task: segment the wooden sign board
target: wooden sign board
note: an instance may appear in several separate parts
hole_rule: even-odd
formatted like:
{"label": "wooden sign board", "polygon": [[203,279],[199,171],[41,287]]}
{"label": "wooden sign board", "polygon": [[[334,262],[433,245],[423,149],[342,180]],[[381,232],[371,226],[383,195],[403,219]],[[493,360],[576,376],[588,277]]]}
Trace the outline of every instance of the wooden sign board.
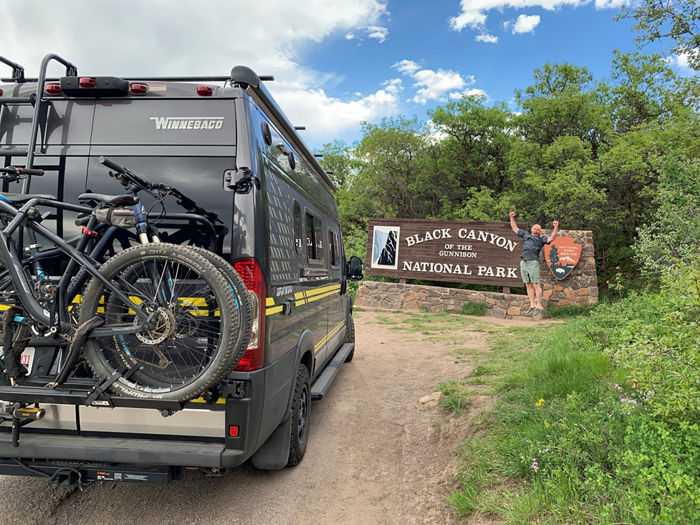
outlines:
{"label": "wooden sign board", "polygon": [[506,287],[523,286],[520,274],[520,256],[522,252],[522,239],[513,233],[509,223],[410,220],[406,219],[370,219],[366,270],[369,275],[410,279],[486,284]]}

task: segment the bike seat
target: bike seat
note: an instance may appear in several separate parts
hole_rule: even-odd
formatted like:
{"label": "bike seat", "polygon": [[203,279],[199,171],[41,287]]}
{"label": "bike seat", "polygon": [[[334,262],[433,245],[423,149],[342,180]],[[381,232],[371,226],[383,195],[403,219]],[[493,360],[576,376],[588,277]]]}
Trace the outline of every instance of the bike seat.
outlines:
{"label": "bike seat", "polygon": [[6,202],[13,204],[19,204],[24,203],[34,198],[48,199],[52,200],[56,200],[56,197],[51,195],[45,194],[33,194],[11,193],[0,193],[0,198]]}
{"label": "bike seat", "polygon": [[138,202],[134,196],[126,194],[124,195],[113,195],[93,193],[84,193],[79,196],[79,200],[91,200],[111,206],[133,206]]}

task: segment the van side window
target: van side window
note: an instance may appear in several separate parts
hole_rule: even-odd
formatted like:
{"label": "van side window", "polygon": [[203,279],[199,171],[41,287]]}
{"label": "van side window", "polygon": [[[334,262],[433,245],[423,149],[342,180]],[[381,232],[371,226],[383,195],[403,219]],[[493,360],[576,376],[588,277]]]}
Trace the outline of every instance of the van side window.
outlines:
{"label": "van side window", "polygon": [[329,240],[329,248],[330,264],[332,267],[336,267],[339,265],[338,242],[338,236],[335,231],[329,230],[328,234]]}
{"label": "van side window", "polygon": [[307,211],[305,215],[306,236],[307,256],[309,260],[314,260],[319,261],[323,260],[323,240],[321,223],[320,218]]}
{"label": "van side window", "polygon": [[294,231],[295,241],[295,248],[297,253],[301,255],[303,246],[302,235],[302,226],[301,209],[299,203],[296,201],[294,201],[293,208]]}

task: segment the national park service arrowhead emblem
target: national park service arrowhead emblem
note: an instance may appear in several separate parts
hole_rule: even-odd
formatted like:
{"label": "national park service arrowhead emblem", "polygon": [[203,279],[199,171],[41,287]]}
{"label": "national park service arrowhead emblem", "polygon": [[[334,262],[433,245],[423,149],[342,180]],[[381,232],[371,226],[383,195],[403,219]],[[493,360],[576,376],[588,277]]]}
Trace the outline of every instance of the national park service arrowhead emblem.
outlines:
{"label": "national park service arrowhead emblem", "polygon": [[549,244],[545,244],[544,249],[545,259],[552,273],[557,280],[561,280],[567,277],[572,271],[579,261],[582,249],[581,245],[575,244],[573,238],[563,236],[557,238]]}

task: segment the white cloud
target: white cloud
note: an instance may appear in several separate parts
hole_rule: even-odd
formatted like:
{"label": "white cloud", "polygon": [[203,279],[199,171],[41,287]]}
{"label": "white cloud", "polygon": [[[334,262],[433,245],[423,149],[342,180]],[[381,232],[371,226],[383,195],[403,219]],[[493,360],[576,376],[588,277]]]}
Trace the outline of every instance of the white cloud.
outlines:
{"label": "white cloud", "polygon": [[[25,66],[28,76],[36,76],[43,56],[48,53],[56,53],[77,65],[79,73],[95,75],[134,76],[180,76],[227,75],[235,64],[246,65],[261,75],[274,75],[276,81],[267,85],[274,97],[329,110],[314,116],[313,123],[322,132],[330,132],[360,123],[364,119],[383,112],[394,103],[391,92],[383,88],[369,95],[346,102],[328,97],[323,89],[339,78],[334,74],[311,69],[301,64],[301,58],[308,47],[334,35],[349,38],[359,35],[382,42],[389,33],[381,24],[387,15],[386,0],[307,0],[302,10],[296,0],[252,2],[245,0],[180,0],[175,3],[170,0],[121,0],[117,3],[79,0],[62,0],[58,2],[41,2],[22,0],[2,0],[2,30],[0,34],[0,47],[3,55]],[[62,74],[62,68],[55,62],[49,68],[49,75]],[[295,109],[289,112],[301,117],[305,115]],[[319,99],[304,102],[304,97]],[[280,103],[285,110],[291,107]]]}
{"label": "white cloud", "polygon": [[402,73],[409,75],[411,75],[420,69],[420,66],[415,62],[410,60],[405,59],[396,63],[391,67]]}
{"label": "white cloud", "polygon": [[368,38],[378,40],[379,43],[383,43],[387,38],[389,33],[388,28],[380,26],[368,26],[364,27],[356,28],[359,33],[355,32],[350,32],[345,35],[345,40],[361,40]]}
{"label": "white cloud", "polygon": [[385,41],[388,35],[388,28],[384,27],[376,26],[370,26],[366,28],[368,34],[368,38],[376,39],[381,43]]}
{"label": "white cloud", "polygon": [[394,79],[386,82],[382,89],[363,97],[348,101],[344,101],[330,96],[322,89],[302,89],[304,88],[275,90],[273,95],[282,108],[286,108],[286,112],[291,122],[295,125],[305,126],[308,130],[301,133],[305,140],[320,144],[325,143],[355,127],[362,121],[372,121],[396,114],[398,107],[399,100],[398,96],[402,88],[400,79]]}
{"label": "white cloud", "polygon": [[487,94],[484,90],[476,88],[472,88],[462,92],[454,92],[449,95],[450,99],[454,100],[458,100],[465,96],[477,96],[482,97],[485,99],[489,98]]}
{"label": "white cloud", "polygon": [[629,0],[595,0],[595,7],[598,9],[602,9],[613,8],[613,9],[622,7],[624,5],[629,4]]}
{"label": "white cloud", "polygon": [[[431,100],[440,100],[446,93],[463,88],[468,83],[460,74],[454,71],[438,69],[437,71],[427,70],[421,70],[417,71],[413,74],[414,84],[418,89],[415,96],[411,100],[416,103],[425,104]],[[474,82],[473,77],[469,77],[469,84]]]}
{"label": "white cloud", "polygon": [[483,28],[486,22],[488,12],[495,9],[502,11],[507,8],[512,9],[524,9],[536,7],[551,11],[564,6],[577,7],[595,2],[596,9],[617,8],[629,1],[625,0],[461,0],[461,12],[456,16],[450,18],[449,22],[452,29],[460,31],[466,28],[477,29]]}
{"label": "white cloud", "polygon": [[540,23],[540,15],[526,15],[520,14],[512,27],[512,32],[513,34],[533,32],[535,27]]}
{"label": "white cloud", "polygon": [[[690,66],[690,57],[688,53],[682,53],[680,54],[676,54],[669,56],[666,60],[669,64],[681,70],[682,72],[687,73],[691,72],[692,70]],[[700,51],[696,50],[695,51],[697,57],[700,53]]]}
{"label": "white cloud", "polygon": [[475,37],[476,42],[493,43],[498,43],[498,37],[494,35],[488,34],[480,34]]}
{"label": "white cloud", "polygon": [[[414,61],[405,59],[395,64],[391,67],[415,80],[413,86],[416,90],[416,94],[409,101],[423,105],[432,100],[442,100],[447,93],[452,99],[454,93],[449,93],[461,90],[466,86],[474,84],[476,80],[472,75],[464,76],[457,72],[450,70],[439,69],[437,70],[423,69]],[[457,93],[457,98],[461,97],[461,93]]]}

